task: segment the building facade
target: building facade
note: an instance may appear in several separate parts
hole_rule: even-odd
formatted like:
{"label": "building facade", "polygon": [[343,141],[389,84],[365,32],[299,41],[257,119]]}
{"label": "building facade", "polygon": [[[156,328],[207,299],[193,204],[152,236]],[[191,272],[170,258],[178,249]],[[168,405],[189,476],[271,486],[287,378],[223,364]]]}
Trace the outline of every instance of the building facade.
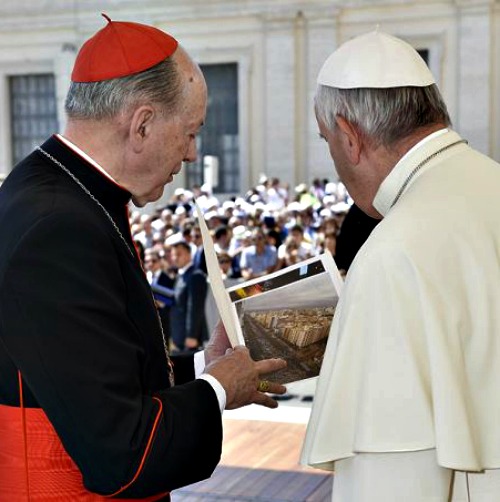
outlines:
{"label": "building facade", "polygon": [[288,309],[274,310],[270,310],[262,312],[250,312],[247,314],[266,329],[273,329],[276,334],[289,343],[299,348],[303,348],[315,343],[328,337],[333,316],[335,311],[335,307],[323,307],[319,308]]}
{"label": "building facade", "polygon": [[341,43],[378,26],[382,30],[405,39],[424,54],[448,105],[454,128],[479,150],[500,160],[500,142],[496,141],[500,131],[499,76],[500,0],[377,0],[141,0],[2,0],[0,7],[0,106],[3,113],[0,119],[0,175],[6,175],[18,159],[52,132],[64,130],[63,104],[73,62],[83,41],[106,24],[99,14],[102,10],[113,19],[152,24],[176,37],[204,69],[209,88],[209,105],[207,123],[200,138],[200,161],[186,169],[166,191],[166,198],[177,188],[204,182],[212,183],[215,191],[226,196],[243,193],[256,184],[262,173],[293,185],[317,178],[335,180],[335,174],[327,149],[319,138],[313,110],[316,74],[326,57]]}

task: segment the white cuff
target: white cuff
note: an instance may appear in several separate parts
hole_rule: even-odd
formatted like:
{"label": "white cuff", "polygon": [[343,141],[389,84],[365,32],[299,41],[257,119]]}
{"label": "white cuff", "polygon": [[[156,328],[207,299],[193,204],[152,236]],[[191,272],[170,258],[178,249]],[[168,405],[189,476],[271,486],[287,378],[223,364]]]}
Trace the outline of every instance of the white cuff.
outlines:
{"label": "white cuff", "polygon": [[204,351],[196,351],[194,355],[194,366],[195,378],[198,378],[203,372],[205,368],[205,358]]}
{"label": "white cuff", "polygon": [[222,415],[223,410],[225,409],[226,403],[226,393],[224,388],[216,378],[209,374],[205,373],[196,378],[201,379],[206,381],[211,385],[215,392],[219,403],[219,407]]}

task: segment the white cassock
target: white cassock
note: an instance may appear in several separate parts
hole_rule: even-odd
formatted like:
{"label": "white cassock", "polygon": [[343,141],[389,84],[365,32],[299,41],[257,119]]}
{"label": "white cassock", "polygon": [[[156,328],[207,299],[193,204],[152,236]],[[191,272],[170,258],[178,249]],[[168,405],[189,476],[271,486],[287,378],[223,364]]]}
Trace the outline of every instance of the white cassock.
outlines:
{"label": "white cassock", "polygon": [[[333,323],[300,461],[314,467],[338,471],[332,499],[339,502],[390,501],[449,501],[450,483],[455,486],[452,500],[467,500],[466,485],[468,480],[472,501],[500,501],[500,471],[471,474],[463,482],[463,471],[476,472],[500,468],[500,165],[464,144],[454,131],[443,130],[426,138],[406,154],[380,186],[373,205],[384,217],[359,252],[349,271]],[[412,177],[412,171],[430,157]],[[403,186],[402,196],[393,203]]]}

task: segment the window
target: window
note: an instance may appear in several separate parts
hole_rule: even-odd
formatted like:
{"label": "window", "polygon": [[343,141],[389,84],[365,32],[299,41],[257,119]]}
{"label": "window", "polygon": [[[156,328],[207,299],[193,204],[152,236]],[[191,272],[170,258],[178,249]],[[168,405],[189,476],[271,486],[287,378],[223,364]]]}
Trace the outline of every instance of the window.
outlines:
{"label": "window", "polygon": [[9,76],[9,89],[10,95],[12,160],[14,165],[20,161],[49,136],[58,130],[57,112],[54,74],[39,74],[35,75]]}
{"label": "window", "polygon": [[417,49],[418,54],[420,55],[427,65],[429,65],[429,49]]}
{"label": "window", "polygon": [[239,145],[238,116],[238,67],[236,63],[228,63],[230,64],[200,65],[208,86],[208,103],[206,120],[198,138],[198,160],[187,165],[187,183],[188,189],[195,184],[202,185],[205,181],[203,171],[205,156],[217,157],[218,165],[217,178],[212,190],[216,193],[223,193],[240,192],[240,168]]}

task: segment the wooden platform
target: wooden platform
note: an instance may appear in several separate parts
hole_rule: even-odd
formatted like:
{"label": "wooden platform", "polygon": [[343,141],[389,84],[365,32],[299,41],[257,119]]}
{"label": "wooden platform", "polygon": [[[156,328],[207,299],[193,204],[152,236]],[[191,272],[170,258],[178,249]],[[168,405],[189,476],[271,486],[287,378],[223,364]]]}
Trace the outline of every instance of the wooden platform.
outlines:
{"label": "wooden platform", "polygon": [[307,468],[297,465],[305,430],[305,424],[269,422],[265,421],[224,419],[224,439],[222,461],[210,479],[172,492],[172,502],[231,501],[292,502],[327,502],[331,500],[332,475],[325,472]]}

